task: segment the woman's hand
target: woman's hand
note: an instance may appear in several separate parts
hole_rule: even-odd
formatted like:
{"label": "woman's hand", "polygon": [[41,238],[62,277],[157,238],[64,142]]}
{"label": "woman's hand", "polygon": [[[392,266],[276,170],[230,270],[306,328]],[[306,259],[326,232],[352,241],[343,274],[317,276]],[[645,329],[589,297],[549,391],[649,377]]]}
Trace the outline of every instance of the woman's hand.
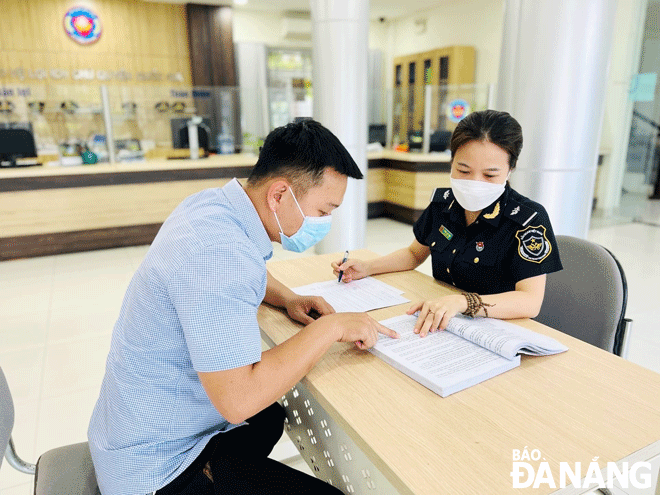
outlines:
{"label": "woman's hand", "polygon": [[341,270],[343,271],[342,280],[340,281],[347,283],[353,280],[358,280],[366,277],[369,275],[368,264],[367,262],[355,259],[349,259],[343,263],[339,262],[332,262],[331,265],[335,276],[338,277]]}
{"label": "woman's hand", "polygon": [[419,310],[418,318],[413,331],[423,337],[430,332],[434,332],[438,330],[444,330],[452,317],[467,310],[467,301],[464,295],[450,295],[435,299],[417,303],[410,307],[406,314],[412,315]]}
{"label": "woman's hand", "polygon": [[321,296],[297,296],[288,300],[285,305],[288,315],[293,319],[306,325],[313,322],[316,319],[322,316],[335,313],[335,311]]}

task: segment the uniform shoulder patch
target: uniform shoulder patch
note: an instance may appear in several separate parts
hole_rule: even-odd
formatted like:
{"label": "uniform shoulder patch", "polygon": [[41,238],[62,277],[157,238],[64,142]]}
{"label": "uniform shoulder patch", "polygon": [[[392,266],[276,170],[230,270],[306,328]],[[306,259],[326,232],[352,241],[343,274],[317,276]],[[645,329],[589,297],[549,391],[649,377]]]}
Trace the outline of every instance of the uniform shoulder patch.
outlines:
{"label": "uniform shoulder patch", "polygon": [[453,196],[451,188],[436,188],[431,196],[431,202],[438,202],[445,203],[451,201],[453,198]]}
{"label": "uniform shoulder patch", "polygon": [[546,228],[540,224],[539,226],[530,226],[524,229],[517,231],[515,236],[518,240],[518,253],[521,258],[530,262],[540,263],[549,256],[552,250],[551,244],[548,240],[546,234]]}
{"label": "uniform shoulder patch", "polygon": [[509,201],[505,209],[504,215],[508,218],[519,224],[523,226],[527,225],[530,221],[536,217],[537,212],[533,209],[523,205],[516,201]]}

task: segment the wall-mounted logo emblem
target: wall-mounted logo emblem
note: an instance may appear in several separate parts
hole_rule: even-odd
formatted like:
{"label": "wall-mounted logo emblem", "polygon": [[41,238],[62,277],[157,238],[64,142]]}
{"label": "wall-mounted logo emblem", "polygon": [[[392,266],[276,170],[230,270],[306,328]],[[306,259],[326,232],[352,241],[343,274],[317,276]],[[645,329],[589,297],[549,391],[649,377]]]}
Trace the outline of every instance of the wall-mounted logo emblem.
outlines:
{"label": "wall-mounted logo emblem", "polygon": [[68,36],[80,44],[90,44],[96,42],[100,38],[102,31],[101,22],[98,16],[88,8],[84,7],[75,7],[68,10],[63,19],[64,28]]}
{"label": "wall-mounted logo emblem", "polygon": [[451,122],[458,123],[466,116],[470,113],[471,109],[469,104],[466,100],[458,98],[452,101],[448,104],[447,111],[447,116]]}

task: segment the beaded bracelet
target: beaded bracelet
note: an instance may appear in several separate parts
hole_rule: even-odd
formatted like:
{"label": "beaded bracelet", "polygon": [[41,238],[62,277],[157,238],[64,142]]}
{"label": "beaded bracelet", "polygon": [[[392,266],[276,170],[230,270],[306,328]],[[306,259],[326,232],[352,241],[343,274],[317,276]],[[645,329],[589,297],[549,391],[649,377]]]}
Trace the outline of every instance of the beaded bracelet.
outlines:
{"label": "beaded bracelet", "polygon": [[461,314],[472,317],[476,316],[480,309],[483,308],[486,317],[488,317],[488,313],[486,307],[491,307],[495,305],[489,304],[483,302],[480,295],[476,293],[470,293],[462,292],[461,294],[466,297],[468,307],[466,311]]}

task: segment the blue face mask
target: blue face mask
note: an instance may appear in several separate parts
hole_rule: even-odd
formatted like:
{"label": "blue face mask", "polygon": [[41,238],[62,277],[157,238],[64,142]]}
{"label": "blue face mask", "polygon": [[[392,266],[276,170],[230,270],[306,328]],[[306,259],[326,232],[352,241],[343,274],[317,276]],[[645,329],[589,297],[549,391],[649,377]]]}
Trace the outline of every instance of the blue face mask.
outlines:
{"label": "blue face mask", "polygon": [[300,253],[306,250],[316,244],[324,238],[331,228],[332,217],[329,215],[321,217],[313,217],[305,216],[300,207],[291,189],[293,198],[304,219],[303,223],[296,233],[289,237],[283,233],[277,214],[274,211],[280,232],[281,244],[285,250]]}

